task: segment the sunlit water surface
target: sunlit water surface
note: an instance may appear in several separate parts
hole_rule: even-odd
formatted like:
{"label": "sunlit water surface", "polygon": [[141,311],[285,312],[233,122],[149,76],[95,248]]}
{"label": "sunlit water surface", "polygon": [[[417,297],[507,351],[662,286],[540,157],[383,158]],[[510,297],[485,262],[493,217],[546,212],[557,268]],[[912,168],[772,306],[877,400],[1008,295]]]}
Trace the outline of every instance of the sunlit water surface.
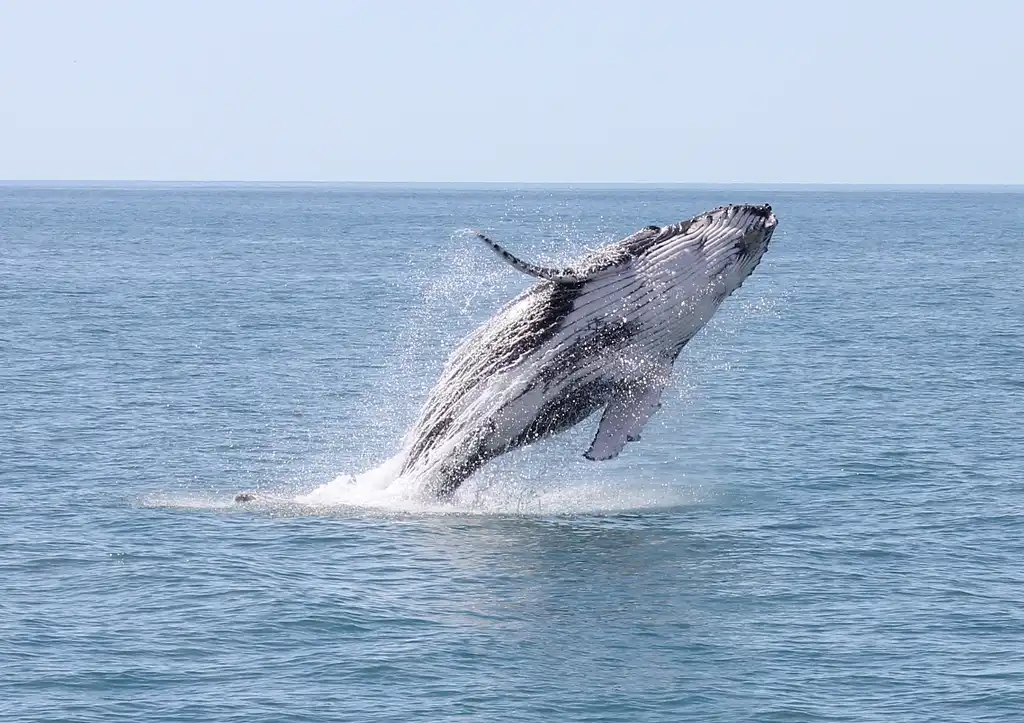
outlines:
{"label": "sunlit water surface", "polygon": [[[6,187],[0,197],[0,719],[35,721],[505,720],[512,721],[1020,721],[1024,710],[1024,220],[1024,193],[648,188]],[[760,268],[683,353],[662,409],[620,459],[598,465],[582,458],[597,420],[488,465],[447,505],[418,501],[394,486],[387,463],[457,340],[530,283],[461,232],[480,226],[528,259],[559,264],[649,223],[669,224],[725,202],[770,202],[781,224]],[[241,489],[260,492],[252,506],[232,503]]]}

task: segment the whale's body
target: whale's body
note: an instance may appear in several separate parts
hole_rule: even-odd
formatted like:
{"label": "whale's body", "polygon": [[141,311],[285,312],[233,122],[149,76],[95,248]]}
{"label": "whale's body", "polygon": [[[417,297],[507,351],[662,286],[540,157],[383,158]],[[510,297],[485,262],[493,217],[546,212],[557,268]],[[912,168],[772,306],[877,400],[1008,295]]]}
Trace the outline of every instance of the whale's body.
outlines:
{"label": "whale's body", "polygon": [[617,457],[627,442],[637,440],[645,423],[657,408],[677,355],[720,305],[751,274],[765,252],[777,222],[769,206],[735,205],[723,207],[668,227],[650,226],[583,258],[578,264],[562,270],[539,267],[518,259],[482,234],[477,234],[513,267],[541,279],[468,337],[452,355],[404,443],[402,474],[416,479],[421,489],[440,498],[448,497],[485,462],[504,453],[569,428],[603,407],[601,422],[586,457],[597,461]]}

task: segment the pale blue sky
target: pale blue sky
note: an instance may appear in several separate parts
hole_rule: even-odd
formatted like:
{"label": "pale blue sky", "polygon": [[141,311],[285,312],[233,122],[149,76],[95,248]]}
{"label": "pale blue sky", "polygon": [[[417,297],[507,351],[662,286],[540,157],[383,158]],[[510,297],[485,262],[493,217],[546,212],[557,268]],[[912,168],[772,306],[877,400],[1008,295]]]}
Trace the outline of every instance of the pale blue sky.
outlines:
{"label": "pale blue sky", "polygon": [[512,1],[324,2],[0,0],[0,179],[84,179],[336,181],[1024,183],[1024,2],[1002,2],[607,2]]}

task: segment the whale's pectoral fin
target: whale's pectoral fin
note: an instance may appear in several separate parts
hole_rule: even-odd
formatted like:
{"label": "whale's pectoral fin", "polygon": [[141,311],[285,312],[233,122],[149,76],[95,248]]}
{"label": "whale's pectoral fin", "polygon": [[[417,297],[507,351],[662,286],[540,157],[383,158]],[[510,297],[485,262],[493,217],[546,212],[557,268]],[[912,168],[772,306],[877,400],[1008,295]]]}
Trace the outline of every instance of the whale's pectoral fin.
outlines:
{"label": "whale's pectoral fin", "polygon": [[601,461],[614,458],[621,452],[627,442],[639,440],[641,430],[654,412],[660,407],[660,399],[669,374],[658,374],[649,379],[624,386],[612,399],[606,407],[593,442],[584,456],[591,460]]}

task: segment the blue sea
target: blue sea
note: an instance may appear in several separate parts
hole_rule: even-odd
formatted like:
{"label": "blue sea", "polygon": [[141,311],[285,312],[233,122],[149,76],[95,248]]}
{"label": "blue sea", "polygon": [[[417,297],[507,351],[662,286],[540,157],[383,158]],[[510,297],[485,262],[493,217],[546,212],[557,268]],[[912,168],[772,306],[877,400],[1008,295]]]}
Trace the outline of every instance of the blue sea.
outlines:
{"label": "blue sea", "polygon": [[[719,187],[361,186],[10,184],[0,187],[0,721],[1007,721],[1024,717],[1024,190]],[[781,222],[763,263],[682,353],[663,406],[638,441],[610,463],[582,459],[597,420],[488,464],[447,506],[394,495],[380,475],[457,341],[530,283],[465,232],[480,227],[525,258],[555,265],[648,224],[665,225],[728,202],[771,203]],[[233,495],[257,489],[257,504],[236,505]]]}

